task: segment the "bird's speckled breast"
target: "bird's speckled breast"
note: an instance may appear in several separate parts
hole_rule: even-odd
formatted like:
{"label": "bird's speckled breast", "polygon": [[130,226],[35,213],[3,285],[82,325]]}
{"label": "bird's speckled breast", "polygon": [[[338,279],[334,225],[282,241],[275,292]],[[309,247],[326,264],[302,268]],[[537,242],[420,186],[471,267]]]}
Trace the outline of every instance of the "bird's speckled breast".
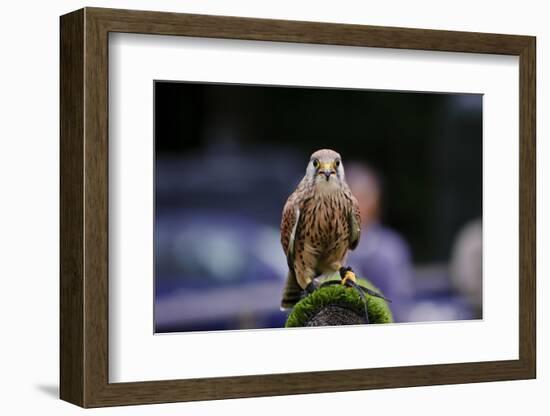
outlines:
{"label": "bird's speckled breast", "polygon": [[342,262],[349,247],[349,233],[348,214],[350,210],[350,203],[343,191],[337,191],[329,193],[318,193],[305,202],[303,208],[303,221],[301,225],[298,240],[304,242],[304,251],[308,254],[309,260],[316,264],[310,264],[319,273],[324,273],[335,270],[331,267],[333,262]]}

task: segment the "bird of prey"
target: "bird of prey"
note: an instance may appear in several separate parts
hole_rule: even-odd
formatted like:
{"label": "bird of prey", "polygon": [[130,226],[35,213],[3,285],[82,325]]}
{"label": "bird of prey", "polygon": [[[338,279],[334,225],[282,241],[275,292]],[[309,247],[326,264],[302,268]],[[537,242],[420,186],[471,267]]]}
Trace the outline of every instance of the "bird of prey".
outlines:
{"label": "bird of prey", "polygon": [[320,276],[332,275],[343,267],[348,249],[354,250],[357,246],[360,236],[360,215],[357,201],[351,192],[345,180],[344,169],[340,155],[331,149],[322,149],[313,153],[307,166],[306,173],[294,192],[289,197],[283,209],[281,225],[281,243],[286,256],[289,270],[281,304],[282,310],[292,308],[301,298],[303,291],[310,293],[318,287],[316,279]]}

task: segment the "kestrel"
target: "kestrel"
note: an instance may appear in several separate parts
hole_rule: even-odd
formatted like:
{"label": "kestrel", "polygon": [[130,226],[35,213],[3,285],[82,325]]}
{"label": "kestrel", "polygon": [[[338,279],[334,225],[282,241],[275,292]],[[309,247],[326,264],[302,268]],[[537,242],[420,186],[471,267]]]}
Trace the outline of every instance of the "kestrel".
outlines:
{"label": "kestrel", "polygon": [[306,173],[294,192],[289,197],[283,209],[281,227],[281,241],[287,260],[289,271],[281,303],[281,309],[289,309],[300,300],[303,290],[311,292],[317,288],[316,277],[327,276],[339,271],[343,265],[348,249],[356,249],[360,236],[360,215],[357,201],[351,192],[345,180],[344,169],[340,155],[333,150],[323,149],[313,153],[307,166]]}

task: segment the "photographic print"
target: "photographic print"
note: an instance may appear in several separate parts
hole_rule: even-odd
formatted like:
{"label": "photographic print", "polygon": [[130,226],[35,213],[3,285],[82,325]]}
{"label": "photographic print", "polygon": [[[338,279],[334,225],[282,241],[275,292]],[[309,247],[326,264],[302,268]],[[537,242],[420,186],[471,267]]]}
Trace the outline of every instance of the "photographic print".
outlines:
{"label": "photographic print", "polygon": [[[60,398],[83,408],[527,379],[536,378],[536,37],[529,36],[388,27],[95,8],[84,7],[60,18]],[[363,355],[338,353],[338,360],[326,360],[326,348],[311,348],[307,356],[289,354],[285,346],[294,345],[361,345]]]}
{"label": "photographic print", "polygon": [[[536,378],[536,37],[528,36],[143,11],[83,7],[60,17],[60,399],[85,408],[512,380]],[[361,356],[339,352],[337,360],[326,360],[327,348],[340,352],[340,345],[361,345]],[[288,345],[325,345],[306,354],[288,354]]]}
{"label": "photographic print", "polygon": [[155,191],[155,230],[154,317],[155,333],[465,320],[482,319],[482,95],[281,86],[154,81]]}

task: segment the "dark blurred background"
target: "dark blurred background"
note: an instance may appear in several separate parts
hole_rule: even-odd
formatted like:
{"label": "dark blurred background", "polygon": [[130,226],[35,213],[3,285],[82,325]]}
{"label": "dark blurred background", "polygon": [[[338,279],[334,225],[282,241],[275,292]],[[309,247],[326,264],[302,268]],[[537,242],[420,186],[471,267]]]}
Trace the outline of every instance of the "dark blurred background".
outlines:
{"label": "dark blurred background", "polygon": [[482,116],[482,95],[453,94],[214,84],[157,81],[154,85],[155,101],[155,332],[282,327],[287,315],[278,308],[288,267],[279,242],[279,226],[283,204],[303,176],[311,153],[319,148],[332,148],[342,155],[347,178],[366,215],[361,243],[348,259],[359,274],[367,277],[391,299],[396,322],[468,319],[481,318]]}

